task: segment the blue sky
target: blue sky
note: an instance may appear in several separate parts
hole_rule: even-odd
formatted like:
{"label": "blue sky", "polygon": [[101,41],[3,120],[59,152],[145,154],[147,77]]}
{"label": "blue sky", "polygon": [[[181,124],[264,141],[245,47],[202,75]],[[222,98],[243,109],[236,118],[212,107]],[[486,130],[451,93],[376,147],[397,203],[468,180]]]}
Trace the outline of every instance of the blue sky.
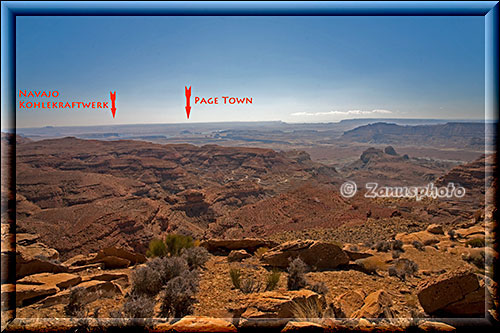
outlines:
{"label": "blue sky", "polygon": [[17,17],[17,90],[59,90],[59,101],[109,101],[109,91],[117,91],[117,114],[114,120],[109,111],[59,110],[17,110],[17,127],[186,122],[184,86],[191,85],[193,96],[207,97],[222,96],[253,97],[253,105],[235,106],[224,105],[210,106],[193,105],[190,122],[280,120],[290,122],[322,122],[361,117],[473,119],[484,119],[484,17]]}

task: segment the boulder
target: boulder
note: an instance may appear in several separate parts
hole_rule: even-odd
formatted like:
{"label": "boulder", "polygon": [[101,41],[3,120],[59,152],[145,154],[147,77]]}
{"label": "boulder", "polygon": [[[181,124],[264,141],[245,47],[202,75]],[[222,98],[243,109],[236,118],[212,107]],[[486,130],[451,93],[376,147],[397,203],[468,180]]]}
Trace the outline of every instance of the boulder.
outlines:
{"label": "boulder", "polygon": [[67,272],[67,267],[57,263],[57,262],[47,260],[40,257],[36,257],[32,256],[32,253],[27,253],[23,251],[27,248],[25,247],[16,247],[16,278],[18,279],[25,276],[33,274],[46,272],[55,273],[60,273]]}
{"label": "boulder", "polygon": [[37,300],[44,297],[56,294],[60,290],[54,285],[36,285],[16,284],[16,306],[23,306],[36,301]]}
{"label": "boulder", "polygon": [[74,274],[62,273],[53,274],[51,273],[40,273],[28,276],[27,276],[15,282],[19,285],[20,284],[44,285],[51,286],[55,286],[60,289],[65,289],[73,286],[81,282],[82,278]]}
{"label": "boulder", "polygon": [[77,255],[63,262],[63,264],[69,267],[70,266],[80,266],[85,265],[89,262],[96,257],[97,253],[94,253],[90,255]]}
{"label": "boulder", "polygon": [[397,234],[395,238],[396,240],[400,240],[405,244],[412,244],[415,240],[420,242],[425,245],[431,245],[436,244],[440,242],[440,238],[434,234],[431,233],[427,231],[419,231],[421,232],[409,233],[401,233]]}
{"label": "boulder", "polygon": [[424,321],[418,325],[418,329],[423,332],[452,332],[456,331],[455,327],[452,326],[441,322]]}
{"label": "boulder", "polygon": [[364,305],[364,301],[366,294],[362,291],[351,291],[345,293],[341,295],[336,298],[336,304],[340,309],[341,313],[340,314],[341,317],[350,318],[353,313],[358,310]]}
{"label": "boulder", "polygon": [[321,325],[317,323],[311,322],[303,322],[289,321],[286,325],[281,331],[281,333],[296,332],[305,332],[303,331],[312,332],[324,332],[325,328]]}
{"label": "boulder", "polygon": [[290,261],[298,257],[306,263],[310,269],[316,270],[329,269],[333,269],[341,265],[348,264],[350,259],[346,253],[336,244],[311,240],[297,240],[284,243],[268,251],[262,255],[261,260],[263,263],[271,266],[285,268],[289,265]]}
{"label": "boulder", "polygon": [[276,291],[271,291],[260,293],[251,294],[240,300],[240,305],[233,309],[233,318],[244,319],[260,319],[295,318],[295,308],[298,306],[307,306],[311,304],[319,304],[326,307],[326,303],[325,298],[310,290],[302,289],[304,290],[280,292]]}
{"label": "boulder", "polygon": [[264,247],[268,248],[272,248],[278,245],[276,242],[262,239],[250,238],[244,239],[211,239],[200,242],[200,246],[204,247],[210,252],[214,254],[226,254],[233,250],[244,250],[250,253],[254,252],[259,248]]}
{"label": "boulder", "polygon": [[456,272],[449,272],[422,282],[417,288],[417,295],[420,303],[425,312],[432,315],[440,315],[452,317],[473,316],[485,316],[485,291],[484,286],[481,286],[478,277],[472,271],[463,270]]}
{"label": "boulder", "polygon": [[68,270],[69,273],[74,273],[86,270],[100,269],[104,268],[104,263],[98,263],[94,264],[90,264],[81,266],[77,266],[69,267]]}
{"label": "boulder", "polygon": [[391,299],[388,293],[383,290],[379,290],[372,293],[367,296],[364,301],[364,305],[357,311],[352,314],[352,318],[393,318],[394,314],[391,308],[393,304]]}
{"label": "boulder", "polygon": [[[114,297],[118,295],[121,296],[123,293],[120,287],[114,283],[109,281],[102,281],[92,280],[90,281],[82,282],[74,288],[83,288],[84,291],[82,303],[85,304],[91,303],[99,298],[105,297],[110,298]],[[54,295],[48,297],[39,302],[43,307],[51,306],[57,304],[67,304],[71,290],[67,289]]]}
{"label": "boulder", "polygon": [[349,250],[345,250],[344,248],[343,252],[344,251],[351,261],[355,261],[359,259],[362,259],[367,258],[372,256],[374,255],[370,253],[360,252],[354,252]]}
{"label": "boulder", "polygon": [[131,263],[130,260],[125,259],[120,257],[112,256],[104,256],[92,260],[91,263],[103,263],[105,268],[108,269],[124,268],[128,267]]}
{"label": "boulder", "polygon": [[136,264],[145,263],[147,259],[144,255],[137,253],[132,252],[122,248],[114,247],[109,247],[103,249],[99,251],[95,257],[87,263],[90,264],[90,263],[103,262],[100,260],[109,257],[114,257],[122,259],[129,261],[129,264],[135,265]]}
{"label": "boulder", "polygon": [[229,254],[227,258],[227,260],[231,262],[242,261],[243,259],[250,258],[251,256],[247,251],[243,250],[232,250]]}
{"label": "boulder", "polygon": [[199,316],[186,316],[181,319],[169,327],[171,331],[176,332],[237,332],[236,328],[231,322],[222,319],[209,317]]}
{"label": "boulder", "polygon": [[111,281],[120,279],[124,279],[128,281],[128,275],[124,273],[104,273],[95,275],[89,277],[89,280],[108,281]]}
{"label": "boulder", "polygon": [[441,225],[436,224],[432,224],[427,227],[426,231],[433,234],[437,234],[444,235],[444,231]]}

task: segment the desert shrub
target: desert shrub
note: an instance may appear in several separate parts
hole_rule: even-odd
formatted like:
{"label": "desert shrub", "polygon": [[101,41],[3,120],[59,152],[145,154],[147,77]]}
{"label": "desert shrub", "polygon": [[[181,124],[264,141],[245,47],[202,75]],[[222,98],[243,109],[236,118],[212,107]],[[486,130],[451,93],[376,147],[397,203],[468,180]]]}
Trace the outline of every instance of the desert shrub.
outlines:
{"label": "desert shrub", "polygon": [[155,303],[153,297],[143,295],[133,294],[128,297],[122,307],[121,316],[128,318],[152,318],[154,314],[154,309]]}
{"label": "desert shrub", "polygon": [[151,260],[146,265],[158,273],[160,277],[160,282],[162,286],[166,284],[170,279],[176,277],[189,270],[188,264],[184,258],[180,257],[165,257],[161,258],[155,258]]}
{"label": "desert shrub", "polygon": [[179,234],[170,234],[166,236],[165,243],[167,248],[167,252],[172,256],[176,256],[180,255],[182,249],[190,248],[194,246],[194,242],[191,236],[187,236]]}
{"label": "desert shrub", "polygon": [[392,253],[392,258],[395,259],[396,259],[400,258],[401,252],[402,251],[397,250],[393,250]]}
{"label": "desert shrub", "polygon": [[485,269],[486,261],[486,257],[485,252],[486,251],[482,250],[477,253],[470,253],[466,255],[463,259],[468,262],[473,264],[479,268],[484,269]]}
{"label": "desert shrub", "polygon": [[314,283],[310,285],[310,289],[315,292],[319,294],[324,295],[328,294],[329,290],[325,283],[321,281],[321,282]]}
{"label": "desert shrub", "polygon": [[84,288],[80,287],[75,287],[70,290],[68,304],[65,305],[64,310],[65,314],[73,317],[84,318],[88,317],[86,308],[85,295],[86,293]]}
{"label": "desert shrub", "polygon": [[269,248],[265,247],[261,247],[259,248],[255,251],[255,255],[257,258],[261,258],[263,254],[267,252],[268,250],[269,252]]}
{"label": "desert shrub", "polygon": [[411,276],[418,272],[418,266],[416,263],[409,259],[403,258],[396,260],[393,265],[389,267],[388,272],[390,276],[394,276],[399,278],[403,281],[405,281],[408,276]]}
{"label": "desert shrub", "polygon": [[160,315],[163,317],[181,318],[192,313],[193,309],[193,305],[196,301],[194,296],[196,292],[199,280],[198,274],[194,271],[189,271],[180,276],[175,277],[169,281],[163,290],[161,305],[160,310]]}
{"label": "desert shrub", "polygon": [[242,279],[240,285],[240,289],[243,293],[247,294],[251,293],[255,293],[259,292],[261,288],[261,284],[251,277],[247,277],[247,278]]}
{"label": "desert shrub", "polygon": [[387,252],[391,249],[391,245],[390,242],[386,241],[379,241],[375,246],[375,250],[378,252]]}
{"label": "desert shrub", "polygon": [[160,272],[151,268],[150,266],[145,266],[137,268],[133,271],[131,275],[132,289],[132,294],[142,294],[146,295],[153,296],[159,293],[163,284],[162,283]]}
{"label": "desert shrub", "polygon": [[303,302],[293,302],[291,306],[291,310],[293,318],[295,318],[307,321],[313,322],[318,319],[324,318],[325,309],[322,302],[318,298],[314,298],[310,297],[312,298],[307,299]]}
{"label": "desert shrub", "polygon": [[152,239],[149,244],[149,248],[145,254],[149,257],[162,257],[166,255],[167,253],[167,248],[165,244],[162,240],[158,239]]}
{"label": "desert shrub", "polygon": [[294,259],[289,265],[288,269],[288,275],[289,273],[287,284],[289,290],[298,290],[305,287],[307,283],[305,275],[307,269],[307,265],[299,258]]}
{"label": "desert shrub", "polygon": [[267,276],[265,292],[266,291],[271,291],[275,289],[279,282],[280,278],[281,272],[277,270],[274,270]]}
{"label": "desert shrub", "polygon": [[424,244],[417,240],[414,240],[412,243],[412,244],[415,248],[416,249],[420,251],[425,251],[425,249]]}
{"label": "desert shrub", "polygon": [[203,247],[190,247],[192,248],[183,249],[182,252],[182,256],[180,257],[184,258],[191,269],[196,269],[202,267],[209,259],[210,255],[208,251]]}
{"label": "desert shrub", "polygon": [[475,239],[468,240],[465,244],[471,247],[474,248],[484,247],[485,245],[485,243],[483,239],[479,238],[473,238]]}
{"label": "desert shrub", "polygon": [[391,247],[393,251],[396,250],[394,251],[404,252],[403,247],[403,242],[400,240],[393,240],[391,243]]}
{"label": "desert shrub", "polygon": [[237,289],[240,289],[241,285],[241,273],[239,269],[235,268],[231,268],[229,272],[233,286]]}

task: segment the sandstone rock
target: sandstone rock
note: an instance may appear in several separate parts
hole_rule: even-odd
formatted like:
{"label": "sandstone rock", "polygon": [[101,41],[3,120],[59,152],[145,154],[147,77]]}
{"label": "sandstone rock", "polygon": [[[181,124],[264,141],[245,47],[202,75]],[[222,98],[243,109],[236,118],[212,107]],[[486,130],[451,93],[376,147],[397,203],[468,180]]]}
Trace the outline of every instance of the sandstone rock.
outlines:
{"label": "sandstone rock", "polygon": [[242,305],[233,309],[233,318],[251,319],[266,318],[270,319],[275,318],[294,318],[294,310],[296,306],[307,306],[307,304],[315,303],[322,304],[326,306],[326,302],[323,297],[312,291],[303,289],[304,290],[282,292],[274,291],[252,294],[248,295],[240,301]]}
{"label": "sandstone rock", "polygon": [[382,290],[377,291],[372,293],[367,296],[364,301],[364,304],[361,309],[353,313],[351,317],[358,318],[393,318],[394,316],[393,312],[391,309],[393,303],[390,297],[386,292]]}
{"label": "sandstone rock", "polygon": [[336,300],[337,305],[340,307],[341,312],[341,316],[348,318],[356,311],[360,309],[364,304],[364,300],[366,296],[363,291],[351,291],[343,294],[337,297]]}
{"label": "sandstone rock", "polygon": [[82,266],[77,266],[69,267],[68,270],[69,273],[74,273],[86,270],[99,269],[105,268],[104,267],[104,263],[97,263],[95,264],[90,264]]}
{"label": "sandstone rock", "polygon": [[433,234],[439,234],[444,235],[444,231],[441,225],[436,224],[432,224],[427,227],[426,231]]}
{"label": "sandstone rock", "polygon": [[355,263],[359,268],[362,271],[368,274],[377,274],[379,270],[380,271],[384,271],[388,269],[388,264],[384,261],[382,257],[378,256],[373,256],[365,258],[356,260]]}
{"label": "sandstone rock", "polygon": [[80,266],[85,265],[96,257],[97,253],[93,253],[95,254],[87,255],[77,255],[63,262],[64,265],[69,266]]}
{"label": "sandstone rock", "polygon": [[206,248],[209,252],[217,254],[224,254],[228,253],[233,250],[245,250],[250,253],[255,252],[258,248],[263,247],[272,248],[278,245],[276,242],[271,241],[262,239],[250,238],[244,239],[212,239],[206,240],[201,242],[200,245]]}
{"label": "sandstone rock", "polygon": [[175,332],[237,332],[236,327],[230,322],[222,319],[200,316],[186,316],[181,319],[172,325],[171,326],[171,330]]}
{"label": "sandstone rock", "polygon": [[51,273],[40,273],[24,277],[16,282],[18,284],[25,284],[40,285],[55,286],[61,289],[69,288],[81,282],[82,278],[74,274],[62,273],[53,274]]}
{"label": "sandstone rock", "polygon": [[286,268],[292,259],[299,257],[308,265],[310,269],[332,269],[349,262],[349,257],[338,245],[331,243],[309,240],[298,240],[284,243],[263,254],[260,260],[265,264],[277,267]]}
{"label": "sandstone rock", "polygon": [[109,269],[120,268],[124,268],[128,267],[131,263],[130,260],[114,256],[104,256],[92,260],[91,263],[103,263],[105,267],[105,268]]}
{"label": "sandstone rock", "polygon": [[228,261],[233,262],[240,261],[247,258],[251,257],[251,256],[247,251],[243,250],[232,250],[229,254],[227,258]]}
{"label": "sandstone rock", "polygon": [[464,270],[465,271],[450,272],[423,282],[417,287],[417,296],[424,310],[429,314],[452,316],[469,316],[480,315],[484,316],[485,312],[485,295],[484,288],[481,288],[479,281],[476,275],[472,272]]}
{"label": "sandstone rock", "polygon": [[59,289],[54,285],[34,285],[16,284],[16,306],[21,306],[25,305],[30,301],[32,302],[42,297],[53,295],[57,293]]}
{"label": "sandstone rock", "polygon": [[418,329],[424,332],[453,332],[457,330],[453,326],[440,322],[424,321],[424,322],[418,325]]}
{"label": "sandstone rock", "polygon": [[403,243],[408,244],[412,244],[415,240],[420,242],[425,245],[431,245],[436,244],[440,242],[440,239],[436,235],[426,231],[419,231],[421,232],[409,233],[401,233],[396,235],[395,239],[397,240],[401,240]]}
{"label": "sandstone rock", "polygon": [[[90,281],[82,282],[74,288],[83,288],[84,292],[84,298],[83,303],[87,304],[96,300],[99,298],[104,297],[110,298],[118,295],[122,295],[123,293],[120,287],[114,283],[109,281],[102,281],[92,280]],[[69,301],[70,289],[67,289],[54,295],[48,297],[39,302],[43,307],[51,306],[57,304],[65,304]]]}
{"label": "sandstone rock", "polygon": [[127,260],[133,265],[146,262],[147,258],[141,254],[132,252],[122,248],[114,247],[109,247],[103,249],[98,252],[94,259],[90,260],[88,263],[102,262],[100,260],[106,257],[115,257]]}
{"label": "sandstone rock", "polygon": [[305,332],[303,331],[312,332],[324,332],[325,328],[321,325],[317,323],[311,322],[301,322],[291,321],[286,324],[286,325],[281,331],[282,333],[293,332]]}
{"label": "sandstone rock", "polygon": [[350,244],[345,244],[343,248],[343,250],[347,255],[351,261],[354,261],[360,259],[366,258],[371,256],[374,254],[368,253],[360,252],[357,246],[354,246]]}
{"label": "sandstone rock", "polygon": [[25,247],[17,248],[16,246],[16,278],[20,278],[28,275],[45,272],[58,273],[67,272],[67,267],[54,262],[49,261],[41,258],[34,257],[30,254],[24,252]]}
{"label": "sandstone rock", "polygon": [[104,273],[95,275],[89,277],[89,280],[108,281],[112,281],[120,279],[124,279],[128,281],[128,275],[124,273]]}

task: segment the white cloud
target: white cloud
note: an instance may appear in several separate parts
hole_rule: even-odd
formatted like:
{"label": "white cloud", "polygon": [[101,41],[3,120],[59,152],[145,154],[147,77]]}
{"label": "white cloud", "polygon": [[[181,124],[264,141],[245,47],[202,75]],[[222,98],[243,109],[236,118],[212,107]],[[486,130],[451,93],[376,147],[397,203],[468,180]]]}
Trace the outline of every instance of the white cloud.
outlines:
{"label": "white cloud", "polygon": [[357,110],[339,111],[317,112],[313,113],[307,112],[299,112],[293,113],[290,115],[295,116],[315,116],[336,115],[357,115],[378,114],[392,114],[393,112],[388,110],[380,109],[376,109],[372,110]]}

